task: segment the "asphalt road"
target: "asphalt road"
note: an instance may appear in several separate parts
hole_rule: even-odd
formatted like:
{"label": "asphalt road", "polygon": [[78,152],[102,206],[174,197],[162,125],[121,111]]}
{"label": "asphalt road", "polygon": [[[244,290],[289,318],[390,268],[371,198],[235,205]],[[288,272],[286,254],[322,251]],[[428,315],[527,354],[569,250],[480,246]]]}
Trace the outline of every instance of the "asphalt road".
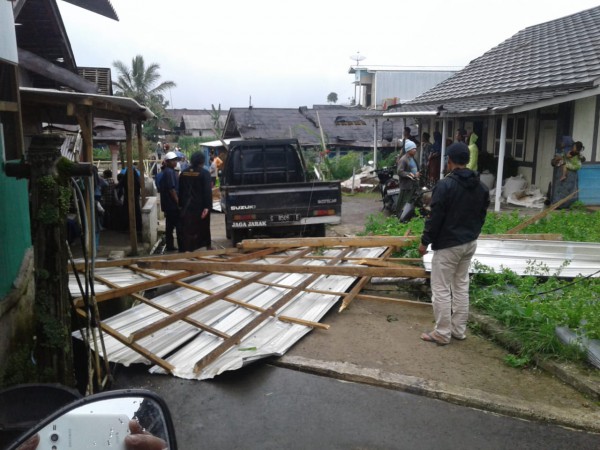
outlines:
{"label": "asphalt road", "polygon": [[226,373],[210,381],[183,380],[169,376],[148,375],[145,367],[118,369],[114,388],[147,388],[161,395],[170,407],[175,425],[180,449],[362,449],[562,449],[571,448],[583,450],[600,448],[600,436],[550,425],[505,417],[432,399],[383,388],[346,382],[276,367],[261,362],[241,370]]}

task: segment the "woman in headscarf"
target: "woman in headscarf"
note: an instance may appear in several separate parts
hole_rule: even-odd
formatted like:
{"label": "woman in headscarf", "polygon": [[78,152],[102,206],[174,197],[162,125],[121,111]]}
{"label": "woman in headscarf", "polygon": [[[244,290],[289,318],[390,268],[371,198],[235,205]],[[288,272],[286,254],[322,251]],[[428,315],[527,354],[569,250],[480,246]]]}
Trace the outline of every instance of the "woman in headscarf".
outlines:
{"label": "woman in headscarf", "polygon": [[[563,166],[567,159],[567,155],[572,149],[575,143],[571,136],[562,136],[558,142],[555,157],[552,159],[551,163],[554,168],[551,188],[550,203],[556,203],[572,193],[578,189],[578,170],[568,170],[563,174]],[[579,199],[577,194],[559,208],[567,208],[573,203]],[[578,155],[577,162],[579,168],[585,159],[582,155]],[[581,149],[584,149],[580,142]]]}
{"label": "woman in headscarf", "polygon": [[210,218],[210,211],[212,207],[212,194],[210,174],[204,167],[205,157],[202,152],[195,152],[191,158],[191,165],[181,172],[179,179],[179,204],[181,208],[182,244],[179,251],[192,251],[204,247],[211,248]]}
{"label": "woman in headscarf", "polygon": [[476,172],[478,169],[478,155],[479,151],[478,147],[476,143],[478,139],[478,135],[476,135],[474,131],[470,131],[467,138],[468,146],[470,157],[469,162],[466,167],[471,170]]}

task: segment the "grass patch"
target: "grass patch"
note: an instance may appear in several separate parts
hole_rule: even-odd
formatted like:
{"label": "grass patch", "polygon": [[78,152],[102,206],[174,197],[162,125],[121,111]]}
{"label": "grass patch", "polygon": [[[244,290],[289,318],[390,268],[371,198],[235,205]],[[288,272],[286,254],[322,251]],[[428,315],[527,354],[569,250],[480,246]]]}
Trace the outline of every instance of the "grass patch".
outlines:
{"label": "grass patch", "polygon": [[[557,326],[568,327],[579,335],[592,339],[600,339],[600,281],[596,278],[577,278],[573,280],[564,279],[551,272],[542,264],[531,261],[527,276],[519,276],[507,269],[498,274],[486,268],[486,273],[473,274],[471,285],[471,305],[480,311],[498,320],[521,343],[519,355],[508,355],[506,363],[514,367],[527,366],[534,355],[574,361],[583,359],[582,351],[574,346],[567,346],[561,343],[554,332]],[[555,211],[536,223],[525,228],[520,234],[539,233],[560,233],[565,241],[600,242],[600,211],[589,212],[579,205],[569,210]],[[365,234],[402,236],[408,232],[412,235],[420,236],[425,222],[422,218],[416,218],[405,224],[399,223],[395,217],[386,217],[382,214],[368,215],[365,227]],[[515,211],[510,213],[488,213],[482,232],[486,234],[502,234],[527,220]],[[418,242],[402,249],[398,256],[414,258],[418,256]]]}

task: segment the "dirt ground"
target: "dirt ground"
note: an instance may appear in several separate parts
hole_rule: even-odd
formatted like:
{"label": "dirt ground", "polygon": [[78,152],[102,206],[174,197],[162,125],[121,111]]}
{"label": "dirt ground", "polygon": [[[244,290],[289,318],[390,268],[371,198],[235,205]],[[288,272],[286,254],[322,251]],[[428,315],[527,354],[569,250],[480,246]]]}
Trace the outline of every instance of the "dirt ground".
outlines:
{"label": "dirt ground", "polygon": [[[506,365],[502,360],[508,352],[487,338],[469,333],[468,339],[462,342],[456,341],[442,348],[419,340],[420,332],[432,330],[433,318],[430,305],[418,306],[406,306],[401,303],[380,303],[355,300],[345,312],[338,313],[336,308],[332,309],[322,321],[332,326],[329,330],[314,330],[290,349],[285,355],[306,357],[317,360],[354,363],[359,366],[432,380],[521,400],[547,404],[560,408],[588,408],[595,411],[600,409],[578,392],[545,372],[534,369],[514,369]],[[327,236],[350,236],[363,231],[366,215],[378,213],[382,208],[378,195],[359,194],[354,196],[343,196],[342,223],[328,228]],[[212,223],[213,241],[226,247],[231,245],[224,237],[223,215],[214,214]]]}

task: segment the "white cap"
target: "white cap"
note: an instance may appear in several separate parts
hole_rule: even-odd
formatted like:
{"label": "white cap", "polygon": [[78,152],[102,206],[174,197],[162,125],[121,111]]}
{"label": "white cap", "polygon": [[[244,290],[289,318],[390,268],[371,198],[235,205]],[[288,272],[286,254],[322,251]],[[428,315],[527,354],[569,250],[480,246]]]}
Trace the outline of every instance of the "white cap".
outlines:
{"label": "white cap", "polygon": [[175,152],[171,151],[170,151],[165,155],[164,159],[167,160],[179,159],[179,158]]}

